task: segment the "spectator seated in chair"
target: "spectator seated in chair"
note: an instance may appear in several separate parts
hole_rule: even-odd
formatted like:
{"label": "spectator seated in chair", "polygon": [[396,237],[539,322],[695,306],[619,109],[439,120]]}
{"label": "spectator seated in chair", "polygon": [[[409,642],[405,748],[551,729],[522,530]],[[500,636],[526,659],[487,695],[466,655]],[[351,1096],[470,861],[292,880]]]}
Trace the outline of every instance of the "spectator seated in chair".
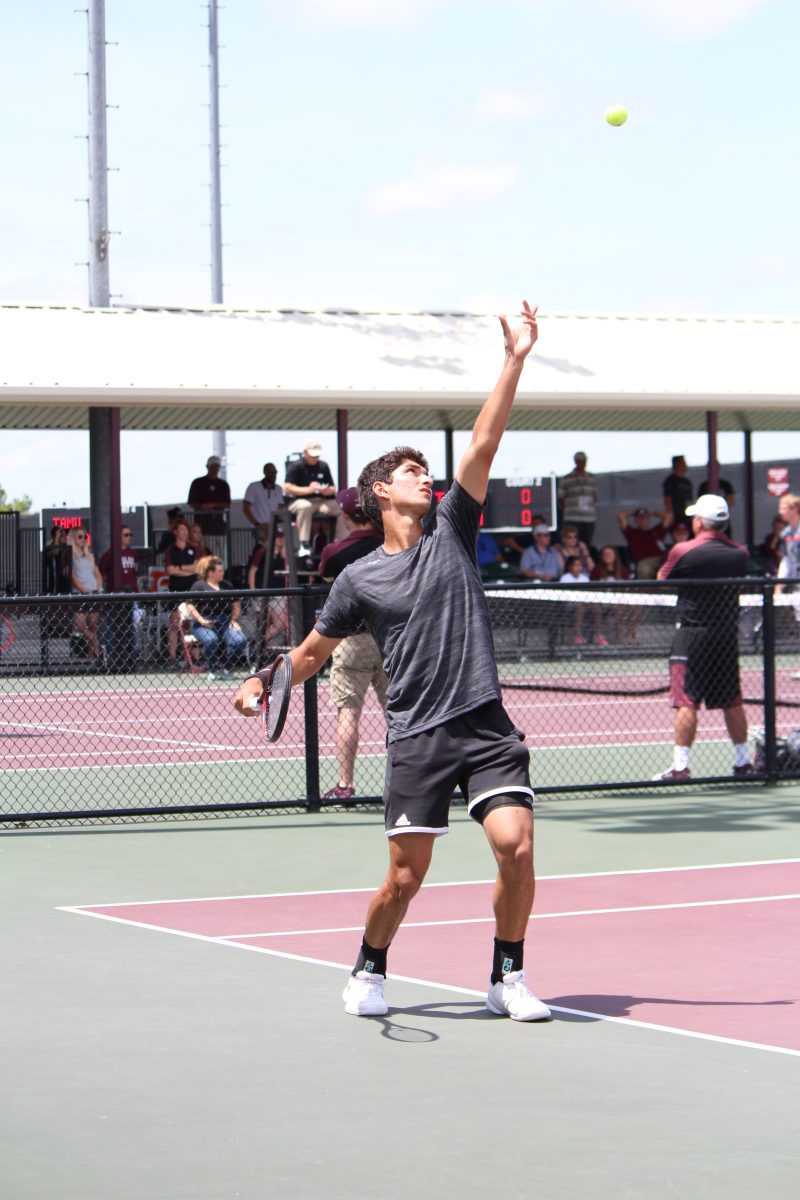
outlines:
{"label": "spectator seated in chair", "polygon": [[231,586],[224,578],[224,567],[221,559],[212,555],[198,561],[196,568],[198,577],[190,591],[197,594],[197,599],[186,604],[187,611],[192,620],[191,631],[202,647],[209,671],[209,678],[230,678],[233,662],[247,658],[248,642],[238,623],[241,607],[240,601],[227,599],[223,593],[231,590]]}

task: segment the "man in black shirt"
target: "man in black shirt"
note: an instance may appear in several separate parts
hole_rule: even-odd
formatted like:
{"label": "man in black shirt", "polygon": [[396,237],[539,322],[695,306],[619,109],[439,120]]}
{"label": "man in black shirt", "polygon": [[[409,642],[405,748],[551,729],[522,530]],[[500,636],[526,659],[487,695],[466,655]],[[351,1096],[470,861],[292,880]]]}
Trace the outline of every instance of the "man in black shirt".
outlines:
{"label": "man in black shirt", "polygon": [[322,448],[318,439],[311,439],[304,445],[302,457],[287,465],[284,482],[284,492],[291,499],[288,508],[295,518],[298,538],[297,557],[307,557],[311,551],[311,532],[313,518],[318,515],[336,516],[337,520],[335,535],[337,539],[347,536],[347,528],[343,520],[341,509],[335,498],[335,487],[329,465],[320,458]]}
{"label": "man in black shirt", "polygon": [[691,504],[693,497],[693,485],[687,475],[688,466],[683,455],[672,456],[672,473],[664,479],[663,485],[664,507],[665,513],[672,516],[673,524],[685,520],[687,505]]}
{"label": "man in black shirt", "polygon": [[[536,313],[524,302],[520,325],[513,331],[501,316],[506,358],[498,382],[479,414],[452,488],[431,514],[432,478],[423,455],[409,447],[400,447],[367,465],[359,477],[359,502],[371,521],[384,532],[384,544],[350,565],[336,579],[314,630],[291,655],[295,682],[300,683],[317,671],[339,642],[364,621],[380,648],[389,683],[387,700],[388,754],[384,802],[390,862],[387,877],[370,902],[361,949],[344,992],[345,1012],[359,1016],[383,1016],[388,1011],[384,991],[388,949],[430,865],[435,839],[447,832],[450,799],[458,786],[466,798],[469,815],[482,825],[499,868],[494,893],[495,937],[487,1009],[521,1022],[548,1019],[550,1010],[527,989],[522,952],[535,891],[533,860],[533,795],[523,731],[516,729],[502,705],[487,603],[476,559],[476,542],[491,466],[508,421],[524,363],[537,338]],[[265,673],[244,681],[234,705],[242,715],[256,715],[251,703],[264,693]]]}
{"label": "man in black shirt", "polygon": [[[734,777],[749,775],[753,771],[747,747],[748,727],[741,695],[738,656],[739,587],[690,586],[679,588],[676,612],[676,631],[670,655],[672,703],[675,713],[675,738],[672,767],[655,778],[665,781],[689,780],[691,748],[696,736],[699,706],[722,709],[727,729],[734,746]],[[686,510],[692,521],[693,539],[673,546],[658,574],[658,579],[720,579],[744,577],[747,573],[749,558],[747,550],[729,539],[724,532],[729,520],[728,504],[721,497],[705,494]]]}
{"label": "man in black shirt", "polygon": [[218,456],[211,456],[207,461],[207,474],[191,481],[187,504],[196,511],[196,518],[204,535],[215,537],[224,537],[227,527],[227,512],[231,503],[230,489],[226,480],[219,477],[222,461]]}

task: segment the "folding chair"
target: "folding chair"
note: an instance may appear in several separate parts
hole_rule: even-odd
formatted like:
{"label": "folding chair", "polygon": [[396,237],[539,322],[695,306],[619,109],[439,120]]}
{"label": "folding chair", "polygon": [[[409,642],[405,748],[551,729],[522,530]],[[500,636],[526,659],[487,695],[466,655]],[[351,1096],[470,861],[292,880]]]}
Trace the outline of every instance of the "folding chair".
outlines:
{"label": "folding chair", "polygon": [[177,609],[179,618],[178,631],[179,642],[182,649],[184,660],[179,667],[179,671],[187,670],[192,674],[202,672],[207,668],[198,661],[201,653],[201,649],[199,641],[191,631],[191,620],[186,602],[182,602]]}

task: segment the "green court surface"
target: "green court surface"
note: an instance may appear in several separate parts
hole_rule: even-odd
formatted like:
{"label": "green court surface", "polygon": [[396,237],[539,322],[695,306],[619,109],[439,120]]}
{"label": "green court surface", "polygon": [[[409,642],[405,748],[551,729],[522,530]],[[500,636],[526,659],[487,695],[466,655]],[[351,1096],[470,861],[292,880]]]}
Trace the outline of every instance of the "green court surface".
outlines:
{"label": "green court surface", "polygon": [[[480,994],[429,984],[389,980],[389,1018],[367,1020],[344,1016],[340,996],[347,970],[318,961],[287,958],[64,911],[73,906],[371,888],[382,878],[386,849],[379,815],[359,812],[110,828],[6,830],[0,837],[3,919],[2,1195],[10,1200],[221,1200],[304,1197],[322,1200],[503,1197],[566,1200],[685,1197],[689,1200],[794,1200],[798,1191],[799,1056],[651,1027],[559,1013],[545,1025],[523,1025],[486,1016]],[[542,877],[763,862],[797,858],[800,788],[781,787],[542,800],[537,813],[537,866]],[[450,835],[437,843],[429,882],[446,884],[492,877],[492,862],[481,831],[457,808]],[[444,961],[453,953],[447,927],[434,942]],[[795,954],[796,928],[786,934],[785,955]],[[535,989],[538,963],[530,954],[526,966]],[[492,926],[486,925],[487,969]]]}
{"label": "green court surface", "polygon": [[[159,803],[175,807],[194,803],[237,802],[252,804],[263,798],[285,797],[288,803],[306,803],[306,760],[288,755],[271,762],[260,753],[251,760],[166,763],[30,769],[17,774],[13,783],[14,811],[48,813],[145,808]],[[539,746],[532,750],[532,768],[537,788],[562,788],[567,761],[571,785],[596,785],[598,781],[649,780],[671,765],[672,747],[663,741],[626,746],[596,744],[592,746]],[[698,742],[693,753],[692,766],[695,777],[713,776],[725,770],[731,754],[728,739],[709,738]],[[361,755],[356,763],[355,781],[359,796],[380,798],[385,761],[384,755]],[[322,789],[334,783],[337,776],[335,755],[320,755]],[[85,779],[85,787],[76,784],[76,773]],[[231,769],[235,770],[235,791],[232,787]]]}

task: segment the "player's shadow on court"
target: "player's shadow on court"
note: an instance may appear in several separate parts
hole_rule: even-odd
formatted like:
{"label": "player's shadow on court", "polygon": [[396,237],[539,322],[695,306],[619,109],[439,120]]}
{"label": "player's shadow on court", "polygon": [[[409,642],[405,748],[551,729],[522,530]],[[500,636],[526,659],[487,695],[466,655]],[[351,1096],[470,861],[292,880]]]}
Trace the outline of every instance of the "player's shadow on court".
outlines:
{"label": "player's shadow on court", "polygon": [[547,1003],[553,1008],[555,1019],[583,1021],[601,1020],[606,1017],[636,1017],[636,1007],[645,1004],[668,1005],[682,1007],[736,1008],[782,1006],[794,1003],[789,998],[764,1001],[687,1000],[664,997],[598,994],[594,995],[572,995],[547,998]]}

